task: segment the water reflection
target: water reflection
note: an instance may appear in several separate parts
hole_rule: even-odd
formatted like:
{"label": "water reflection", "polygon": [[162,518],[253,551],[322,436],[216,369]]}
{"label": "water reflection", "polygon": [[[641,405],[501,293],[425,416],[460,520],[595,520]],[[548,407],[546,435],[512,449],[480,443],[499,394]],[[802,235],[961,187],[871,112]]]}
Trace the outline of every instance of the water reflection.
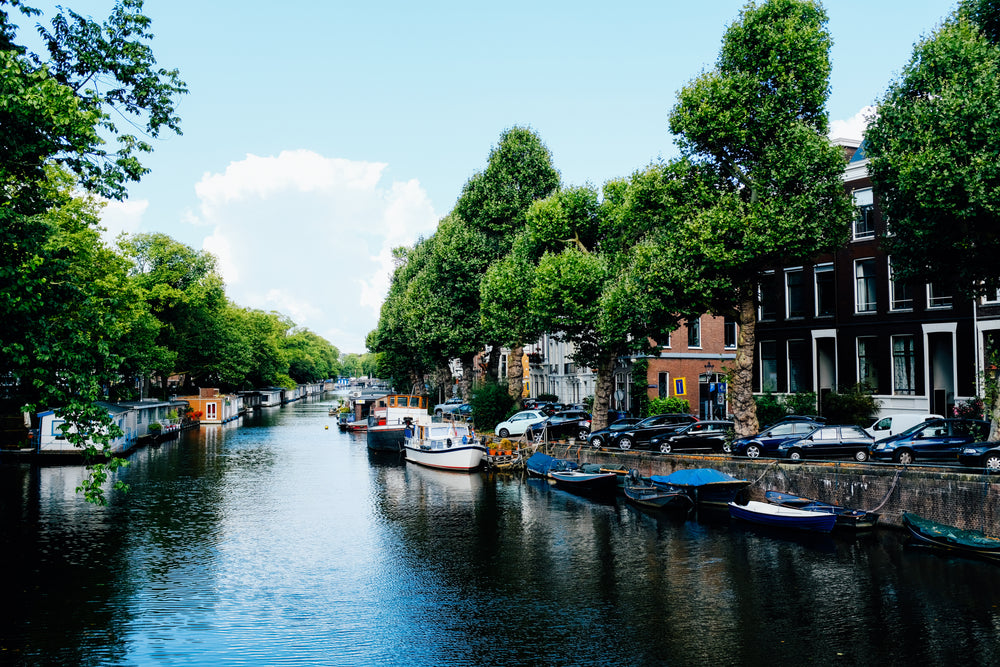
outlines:
{"label": "water reflection", "polygon": [[772,533],[730,522],[724,514],[658,514],[622,503],[598,503],[535,481],[512,476],[442,472],[408,465],[398,457],[369,455],[362,436],[338,432],[322,401],[275,409],[224,427],[206,428],[136,454],[125,474],[133,490],[102,509],[87,505],[73,492],[83,473],[72,467],[0,466],[0,544],[10,563],[0,588],[0,662],[15,664],[338,664],[475,665],[556,664],[762,664],[835,661],[857,664],[997,664],[1000,633],[1000,572],[994,564],[946,557],[906,547],[899,533],[879,532],[853,538]]}

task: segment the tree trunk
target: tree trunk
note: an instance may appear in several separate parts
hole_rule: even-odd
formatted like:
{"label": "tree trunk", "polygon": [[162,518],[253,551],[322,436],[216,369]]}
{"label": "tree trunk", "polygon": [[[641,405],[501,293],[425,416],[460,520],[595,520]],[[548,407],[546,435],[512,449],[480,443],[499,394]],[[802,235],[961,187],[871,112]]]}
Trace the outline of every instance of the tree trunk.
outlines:
{"label": "tree trunk", "polygon": [[618,354],[614,352],[610,353],[598,361],[597,374],[595,385],[595,394],[592,417],[591,432],[608,427],[608,415],[614,382],[614,372]]}
{"label": "tree trunk", "polygon": [[995,442],[1000,439],[1000,387],[995,386],[1000,382],[1000,374],[994,377],[987,373],[983,383],[990,383],[994,384],[994,388],[992,392],[987,389],[985,393],[987,397],[992,396],[992,404],[989,409],[989,417],[991,424],[988,441]]}
{"label": "tree trunk", "polygon": [[509,394],[514,400],[519,408],[522,404],[523,380],[523,345],[518,344],[513,347],[508,355],[507,364],[507,377],[508,385],[507,389]]}
{"label": "tree trunk", "polygon": [[487,357],[486,370],[486,380],[488,381],[499,382],[499,367],[501,352],[501,346],[497,343],[490,344],[490,351]]}
{"label": "tree trunk", "polygon": [[747,437],[756,434],[759,429],[753,392],[753,364],[755,349],[755,332],[757,313],[755,293],[756,289],[754,285],[744,285],[737,290],[737,314],[739,327],[738,336],[738,344],[733,368],[730,375],[729,401],[734,417],[735,437]]}
{"label": "tree trunk", "polygon": [[471,401],[474,376],[474,355],[470,354],[461,357],[462,374],[460,380],[460,390],[463,400],[467,402]]}

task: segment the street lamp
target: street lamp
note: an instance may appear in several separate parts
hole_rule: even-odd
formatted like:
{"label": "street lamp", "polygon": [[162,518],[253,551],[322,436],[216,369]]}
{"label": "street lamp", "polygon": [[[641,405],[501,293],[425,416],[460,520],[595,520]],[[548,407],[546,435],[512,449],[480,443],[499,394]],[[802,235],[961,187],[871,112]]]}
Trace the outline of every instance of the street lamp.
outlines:
{"label": "street lamp", "polygon": [[714,371],[715,366],[711,362],[707,362],[704,367],[706,374],[711,375]]}

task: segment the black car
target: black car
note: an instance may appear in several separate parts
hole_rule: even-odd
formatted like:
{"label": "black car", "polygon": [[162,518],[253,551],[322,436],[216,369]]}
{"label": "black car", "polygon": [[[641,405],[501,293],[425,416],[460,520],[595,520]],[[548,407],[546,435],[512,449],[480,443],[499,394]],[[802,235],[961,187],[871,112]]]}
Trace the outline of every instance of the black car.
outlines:
{"label": "black car", "polygon": [[872,458],[880,460],[890,460],[898,463],[909,464],[917,460],[955,462],[960,452],[970,444],[984,441],[988,438],[990,430],[990,421],[959,418],[950,419],[930,419],[899,434],[880,441],[874,444],[870,451]]}
{"label": "black car", "polygon": [[632,428],[642,420],[638,418],[621,418],[613,422],[606,428],[591,432],[588,438],[588,442],[595,448],[603,447],[613,441],[615,435],[620,432]]}
{"label": "black car", "polygon": [[983,468],[991,472],[1000,472],[1000,443],[996,442],[978,442],[962,448],[958,455],[958,461],[964,465],[969,466]]}
{"label": "black car", "polygon": [[665,454],[677,451],[698,451],[729,452],[729,444],[734,425],[731,421],[714,420],[710,421],[706,420],[693,423],[682,427],[673,433],[656,436],[650,440],[650,448]]}
{"label": "black car", "polygon": [[540,440],[543,436],[549,439],[559,439],[563,437],[570,437],[586,439],[590,432],[591,418],[590,414],[582,410],[561,410],[543,420],[529,426],[525,433],[528,440]]}
{"label": "black car", "polygon": [[648,448],[653,437],[674,432],[680,428],[699,420],[690,414],[680,413],[668,413],[648,417],[630,428],[617,432],[609,445],[624,450],[629,450],[635,448]]}
{"label": "black car", "polygon": [[869,457],[869,449],[874,443],[874,438],[857,425],[824,425],[814,429],[801,438],[785,441],[777,449],[778,456],[796,460],[807,458],[816,458],[821,459],[850,457],[860,462],[867,461]]}

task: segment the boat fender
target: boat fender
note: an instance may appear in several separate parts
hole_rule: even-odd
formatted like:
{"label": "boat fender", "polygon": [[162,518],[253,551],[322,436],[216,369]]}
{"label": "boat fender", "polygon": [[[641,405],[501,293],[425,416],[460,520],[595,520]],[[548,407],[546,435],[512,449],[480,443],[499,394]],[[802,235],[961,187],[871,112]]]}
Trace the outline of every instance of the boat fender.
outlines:
{"label": "boat fender", "polygon": [[468,442],[468,437],[465,435],[463,435],[462,438],[462,442],[463,444],[467,444]]}
{"label": "boat fender", "polygon": [[449,448],[453,446],[452,439],[450,438],[448,438],[446,442],[446,446]]}
{"label": "boat fender", "polygon": [[413,436],[413,432],[412,428],[408,423],[404,430],[404,437],[406,438],[410,438]]}

